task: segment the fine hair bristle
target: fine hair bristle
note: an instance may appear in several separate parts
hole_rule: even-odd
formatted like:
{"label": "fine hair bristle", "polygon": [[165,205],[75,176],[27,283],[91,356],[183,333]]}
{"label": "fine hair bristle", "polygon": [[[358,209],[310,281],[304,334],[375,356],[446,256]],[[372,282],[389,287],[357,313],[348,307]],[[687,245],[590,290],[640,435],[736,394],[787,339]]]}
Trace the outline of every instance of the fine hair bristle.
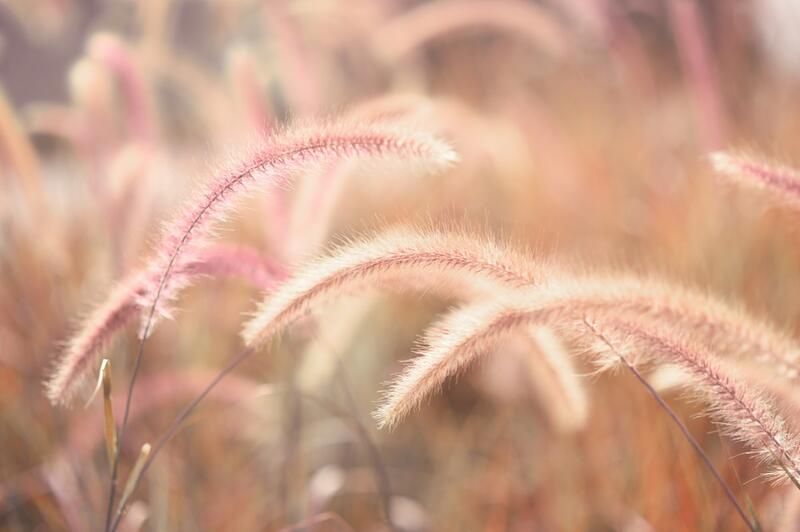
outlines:
{"label": "fine hair bristle", "polygon": [[[159,280],[145,269],[130,275],[115,287],[105,301],[89,313],[77,328],[76,332],[67,342],[61,355],[54,363],[51,374],[45,383],[46,393],[52,403],[67,405],[84,392],[88,383],[94,378],[91,372],[100,356],[119,332],[139,317],[141,309],[136,301],[147,291],[152,289]],[[199,250],[196,254],[194,260],[185,262],[174,275],[188,279],[206,276],[217,278],[231,277],[243,279],[259,289],[269,289],[285,274],[281,268],[255,250],[243,245],[237,246],[218,244]]]}
{"label": "fine hair bristle", "polygon": [[[633,322],[612,320],[602,320],[591,326],[594,333],[601,330],[603,335],[609,334],[614,340],[605,339],[609,344],[633,342],[625,351],[634,351],[633,359],[627,362],[639,367],[655,363],[675,365],[683,370],[688,376],[688,386],[707,403],[709,412],[716,420],[723,434],[742,442],[752,449],[757,459],[772,466],[764,475],[774,481],[790,481],[796,485],[800,482],[800,439],[776,408],[774,402],[763,390],[744,380],[720,361],[718,357],[698,343],[684,341],[681,334],[653,325],[644,325]],[[600,363],[605,369],[611,366],[610,362],[606,360]],[[606,354],[600,356],[607,357],[615,355]]]}
{"label": "fine hair bristle", "polygon": [[365,289],[400,289],[439,293],[450,297],[458,293],[465,295],[481,291],[519,289],[536,282],[537,268],[532,261],[524,262],[516,252],[486,240],[456,233],[438,232],[419,232],[400,228],[341,248],[335,252],[299,270],[284,284],[265,298],[245,327],[242,334],[247,345],[259,346],[306,312],[312,306],[335,295]]}
{"label": "fine hair bristle", "polygon": [[744,152],[720,151],[708,155],[713,168],[719,176],[746,189],[761,191],[773,199],[776,203],[796,209],[800,208],[800,172],[786,165],[770,161]]}
{"label": "fine hair bristle", "polygon": [[763,364],[777,377],[791,382],[798,378],[798,347],[785,333],[714,297],[661,281],[642,279],[630,276],[605,277],[554,275],[535,287],[469,305],[451,313],[427,331],[418,353],[405,372],[392,383],[385,401],[376,414],[382,425],[394,425],[441,387],[446,380],[462,371],[476,359],[492,351],[500,340],[531,325],[546,325],[570,335],[584,316],[623,317],[645,324],[654,323],[684,331],[698,342],[706,343],[715,351],[751,364]]}
{"label": "fine hair bristle", "polygon": [[198,246],[206,245],[216,229],[238,205],[243,196],[265,187],[285,184],[294,176],[328,161],[384,159],[395,160],[433,172],[446,168],[458,160],[458,156],[446,142],[424,131],[406,130],[398,127],[351,123],[344,121],[299,126],[263,141],[246,156],[223,171],[203,188],[164,229],[162,240],[157,249],[156,257],[148,268],[161,278],[155,290],[148,290],[138,303],[145,309],[154,307],[159,311],[154,316],[168,312],[167,306],[185,286],[184,280],[171,278],[171,271]]}

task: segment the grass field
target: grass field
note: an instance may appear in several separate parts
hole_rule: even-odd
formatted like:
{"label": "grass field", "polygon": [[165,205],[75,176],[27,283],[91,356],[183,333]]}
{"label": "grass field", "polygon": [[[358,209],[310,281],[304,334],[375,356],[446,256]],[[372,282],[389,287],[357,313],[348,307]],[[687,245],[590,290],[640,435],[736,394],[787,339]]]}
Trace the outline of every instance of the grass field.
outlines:
{"label": "grass field", "polygon": [[0,5],[0,530],[550,531],[800,531],[800,234],[800,52],[800,9],[789,0],[229,0],[106,2],[8,0]]}

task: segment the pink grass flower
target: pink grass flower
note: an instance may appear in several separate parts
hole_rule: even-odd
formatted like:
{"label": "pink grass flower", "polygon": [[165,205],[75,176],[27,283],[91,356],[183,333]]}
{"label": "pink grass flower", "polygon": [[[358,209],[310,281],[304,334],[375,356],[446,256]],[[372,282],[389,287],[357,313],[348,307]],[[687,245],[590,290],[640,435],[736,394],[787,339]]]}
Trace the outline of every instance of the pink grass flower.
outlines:
{"label": "pink grass flower", "polygon": [[[137,318],[141,310],[136,300],[153,289],[159,279],[144,269],[131,275],[119,284],[99,307],[95,308],[85,319],[75,335],[67,342],[64,352],[58,360],[46,385],[46,395],[54,403],[68,404],[83,391],[91,379],[90,371],[103,351],[118,332]],[[285,274],[281,268],[252,249],[244,246],[217,245],[201,251],[195,260],[186,264],[175,275],[185,277],[195,277],[206,275],[217,278],[236,277],[246,279],[259,289],[268,289]]]}
{"label": "pink grass flower", "polygon": [[695,341],[709,345],[714,350],[743,362],[769,368],[773,375],[792,383],[798,378],[798,346],[788,335],[749,315],[744,311],[710,296],[665,283],[628,277],[574,277],[561,275],[549,277],[531,289],[474,303],[452,312],[427,331],[418,351],[418,355],[392,384],[387,392],[385,401],[375,415],[382,425],[393,425],[411,412],[448,379],[464,370],[480,357],[493,352],[502,340],[533,325],[544,325],[572,335],[579,321],[585,316],[606,318],[610,316],[634,320],[644,325],[653,323],[683,331]]}
{"label": "pink grass flower", "polygon": [[722,151],[710,154],[710,161],[715,171],[722,177],[730,180],[734,183],[750,189],[761,190],[769,194],[773,199],[781,204],[789,206],[795,209],[800,208],[800,172],[790,167],[773,163],[748,155]]}
{"label": "pink grass flower", "polygon": [[[597,354],[601,358],[600,367],[609,368],[622,362],[619,357],[624,356],[628,364],[639,367],[649,364],[667,364],[677,366],[689,376],[687,387],[707,403],[709,412],[725,435],[750,447],[759,461],[775,466],[766,476],[774,481],[791,480],[796,486],[800,480],[800,440],[766,394],[726,366],[714,355],[698,343],[684,341],[681,334],[656,326],[616,320],[602,320],[596,325],[590,325],[594,332],[601,335],[606,348],[600,347]],[[622,355],[614,346],[628,343]]]}
{"label": "pink grass flower", "polygon": [[160,287],[148,293],[138,301],[143,308],[156,307],[156,317],[169,311],[167,305],[185,285],[186,278],[174,279],[170,274],[174,267],[179,266],[184,256],[191,257],[191,250],[206,243],[213,236],[215,227],[227,218],[242,196],[260,187],[284,185],[295,174],[333,160],[377,160],[382,159],[399,160],[408,166],[417,167],[425,171],[436,171],[447,167],[458,159],[456,154],[445,142],[424,132],[406,130],[399,128],[337,123],[291,130],[268,141],[210,182],[195,199],[187,204],[182,213],[166,226],[156,259],[150,265],[151,270],[161,275]]}
{"label": "pink grass flower", "polygon": [[243,333],[246,343],[251,346],[261,345],[289,324],[306,314],[311,307],[335,296],[357,290],[374,289],[431,291],[449,298],[456,294],[465,297],[479,293],[487,294],[497,290],[518,289],[532,284],[538,272],[538,266],[522,260],[516,253],[490,242],[457,234],[395,230],[375,238],[347,246],[299,271],[290,279],[261,303],[254,316],[245,326]]}

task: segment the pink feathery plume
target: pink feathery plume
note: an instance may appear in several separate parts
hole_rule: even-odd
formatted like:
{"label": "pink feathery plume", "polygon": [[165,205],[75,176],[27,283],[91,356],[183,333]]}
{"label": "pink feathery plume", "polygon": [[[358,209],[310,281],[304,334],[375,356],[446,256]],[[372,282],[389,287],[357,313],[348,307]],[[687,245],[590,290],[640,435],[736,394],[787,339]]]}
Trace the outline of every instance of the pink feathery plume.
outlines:
{"label": "pink feathery plume", "polygon": [[245,280],[253,286],[265,291],[273,289],[278,281],[286,277],[285,269],[273,261],[268,259],[252,247],[241,245],[215,244],[203,250],[197,260],[188,264],[183,272],[192,275],[206,275],[216,278],[236,278]]}
{"label": "pink feathery plume", "polygon": [[69,340],[63,353],[58,360],[51,375],[45,384],[46,394],[53,403],[69,403],[88,383],[89,365],[95,363],[101,351],[114,334],[137,316],[138,308],[135,301],[145,290],[144,286],[149,280],[145,272],[138,272],[119,284],[115,288],[102,304],[91,312],[79,328],[78,333]]}
{"label": "pink feathery plume", "polygon": [[658,323],[676,330],[686,331],[687,336],[741,361],[771,368],[772,374],[790,382],[798,379],[798,347],[788,335],[734,307],[709,296],[666,283],[625,277],[587,278],[551,275],[546,281],[532,288],[474,303],[452,312],[427,331],[417,356],[400,376],[395,379],[386,393],[386,400],[375,415],[382,425],[393,425],[406,416],[443,385],[448,379],[464,370],[480,357],[493,352],[500,341],[532,325],[545,325],[572,335],[575,323],[584,317],[623,317],[644,324]]}
{"label": "pink feathery plume", "polygon": [[[66,404],[82,391],[89,377],[89,369],[96,361],[103,350],[119,331],[138,317],[141,310],[136,300],[157,286],[159,278],[145,269],[131,275],[117,286],[103,303],[88,315],[76,334],[68,341],[64,354],[60,357],[50,378],[46,383],[46,394],[52,402]],[[239,277],[249,281],[258,288],[269,289],[284,275],[283,270],[253,249],[241,246],[217,245],[200,251],[196,260],[186,263],[176,275],[190,277],[205,275],[216,277]]]}
{"label": "pink feathery plume", "polygon": [[338,295],[354,291],[379,288],[433,292],[451,297],[455,294],[467,297],[476,293],[488,294],[510,289],[520,289],[533,283],[540,270],[540,265],[533,265],[530,260],[524,261],[514,252],[487,241],[456,234],[431,232],[425,233],[400,229],[388,232],[379,237],[347,246],[299,271],[262,302],[251,320],[245,325],[243,336],[249,346],[260,346],[289,324],[306,314],[311,307]]}
{"label": "pink feathery plume", "polygon": [[[625,363],[638,367],[650,364],[667,364],[677,366],[690,376],[688,386],[708,403],[710,412],[726,435],[749,446],[761,462],[778,466],[767,474],[773,481],[789,480],[797,486],[800,479],[800,440],[766,394],[721,363],[713,354],[695,342],[683,341],[680,334],[656,326],[624,321],[602,320],[598,323],[588,325],[595,335],[599,336],[603,344],[596,348],[600,367],[604,369],[618,365],[622,356]],[[626,345],[621,352],[616,345]]]}
{"label": "pink feathery plume", "polygon": [[[288,247],[284,251],[289,260],[295,260],[318,251],[335,216],[340,196],[344,189],[348,175],[352,173],[352,165],[342,161],[332,161],[326,165],[319,168],[302,180],[294,197],[286,228],[287,234],[284,238]],[[393,94],[368,100],[353,107],[348,113],[348,119],[361,123],[402,125],[408,123],[406,119],[413,116],[418,116],[432,108],[432,102],[419,95],[409,94]]]}
{"label": "pink feathery plume", "polygon": [[246,46],[239,46],[230,50],[227,56],[226,64],[228,81],[237,103],[249,124],[256,130],[268,132],[274,126],[276,119],[267,101],[259,74],[258,67],[251,51]]}
{"label": "pink feathery plume", "polygon": [[294,173],[334,160],[371,159],[375,160],[384,159],[400,160],[407,165],[429,171],[437,171],[447,167],[457,159],[455,152],[446,143],[427,133],[386,126],[359,125],[336,123],[292,130],[275,138],[254,152],[241,163],[224,172],[205,187],[195,200],[191,201],[180,215],[167,225],[157,256],[149,268],[162,276],[157,290],[148,292],[139,302],[143,308],[155,309],[154,318],[166,311],[166,306],[186,284],[187,278],[175,279],[170,276],[175,266],[179,266],[183,255],[191,257],[192,249],[204,244],[213,234],[215,228],[235,207],[240,197],[261,186],[274,186],[286,183]]}
{"label": "pink feathery plume", "polygon": [[147,336],[157,316],[170,316],[169,304],[195,277],[181,273],[191,269],[202,258],[202,249],[207,248],[216,227],[234,208],[239,198],[260,186],[285,183],[293,173],[333,159],[399,159],[410,165],[418,165],[429,171],[442,169],[456,160],[456,155],[446,143],[426,133],[387,127],[360,126],[339,123],[289,131],[253,151],[250,157],[229,169],[207,185],[166,228],[157,255],[144,271],[123,282],[106,302],[87,319],[87,324],[69,344],[65,355],[59,362],[47,386],[48,396],[55,402],[65,402],[75,394],[88,372],[90,361],[95,360],[106,339],[133,315],[131,303],[150,310],[139,334]]}
{"label": "pink feathery plume", "polygon": [[350,165],[337,162],[331,162],[308,176],[300,186],[288,210],[287,217],[284,253],[289,261],[294,261],[319,251],[323,244],[336,212],[339,200],[346,182],[346,176],[351,168]]}
{"label": "pink feathery plume", "polygon": [[264,23],[271,37],[271,44],[275,47],[279,64],[283,89],[295,115],[304,116],[317,112],[322,100],[322,86],[313,64],[313,58],[302,39],[297,23],[287,8],[287,3],[282,0],[263,0]]}
{"label": "pink feathery plume", "polygon": [[735,183],[753,189],[762,190],[770,194],[776,201],[794,208],[800,208],[800,173],[796,170],[787,166],[772,163],[744,154],[737,154],[730,152],[721,151],[710,154],[710,161],[715,171],[721,176],[731,180]]}

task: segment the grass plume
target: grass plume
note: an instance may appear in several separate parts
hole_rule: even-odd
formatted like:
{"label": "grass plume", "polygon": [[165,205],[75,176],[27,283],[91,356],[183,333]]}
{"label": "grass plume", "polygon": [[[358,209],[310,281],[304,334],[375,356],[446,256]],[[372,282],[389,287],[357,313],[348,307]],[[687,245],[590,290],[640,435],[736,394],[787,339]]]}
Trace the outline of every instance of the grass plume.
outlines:
{"label": "grass plume", "polygon": [[513,252],[490,242],[457,234],[395,230],[374,238],[351,244],[301,270],[261,303],[252,319],[245,325],[243,336],[248,346],[260,346],[287,325],[303,315],[313,306],[334,296],[360,289],[413,289],[451,295],[455,293],[470,294],[477,290],[489,290],[521,288],[535,282],[535,269],[525,263]]}
{"label": "grass plume", "polygon": [[[626,361],[637,368],[650,364],[670,364],[682,368],[691,378],[687,384],[692,391],[702,397],[709,406],[709,410],[724,434],[749,446],[758,460],[776,466],[767,475],[774,480],[788,480],[800,487],[800,438],[790,430],[787,421],[780,415],[772,401],[761,391],[750,383],[744,381],[725,365],[721,364],[716,356],[696,343],[683,341],[680,334],[653,326],[646,326],[633,322],[603,320],[593,327],[603,332],[604,337],[617,338],[603,342],[607,345],[614,344],[628,344],[624,349]],[[599,357],[600,368],[610,368],[619,364],[619,354],[600,347],[594,351]]]}
{"label": "grass plume", "polygon": [[[132,274],[125,280],[117,285],[103,303],[90,312],[67,343],[63,353],[57,361],[51,374],[46,383],[46,394],[53,403],[68,404],[85,389],[91,378],[91,368],[117,333],[137,318],[141,310],[137,301],[158,283],[158,278],[144,269]],[[196,256],[194,261],[187,262],[176,275],[187,277],[211,276],[216,278],[235,277],[245,279],[260,289],[267,289],[284,274],[280,267],[250,247],[217,244],[202,250]]]}
{"label": "grass plume", "polygon": [[287,183],[294,174],[332,160],[367,159],[387,159],[400,160],[411,166],[418,166],[428,171],[434,171],[447,167],[457,159],[455,152],[444,142],[424,132],[403,130],[386,126],[358,125],[343,123],[313,125],[290,130],[266,142],[251,154],[224,171],[203,188],[196,198],[188,203],[181,214],[166,226],[157,256],[150,269],[161,274],[161,281],[157,289],[149,292],[139,303],[144,308],[163,308],[163,302],[172,300],[185,283],[169,278],[174,266],[180,264],[182,255],[191,255],[191,250],[205,242],[213,235],[215,227],[227,218],[242,196],[264,186],[277,186]]}
{"label": "grass plume", "polygon": [[794,169],[788,166],[766,161],[751,155],[722,151],[710,154],[710,161],[715,171],[722,177],[730,180],[734,183],[750,189],[763,191],[780,204],[789,206],[795,209],[800,208],[800,174]]}
{"label": "grass plume", "polygon": [[695,341],[708,344],[717,352],[736,357],[744,362],[760,364],[770,369],[777,377],[791,381],[797,378],[797,346],[786,334],[736,308],[710,296],[663,282],[642,280],[635,277],[586,277],[555,276],[529,290],[468,305],[449,314],[427,332],[416,357],[403,374],[392,383],[386,395],[386,400],[376,415],[382,425],[394,425],[451,377],[459,373],[481,356],[493,351],[500,341],[530,325],[548,325],[567,331],[584,316],[625,317],[644,324],[655,323],[686,331]]}

